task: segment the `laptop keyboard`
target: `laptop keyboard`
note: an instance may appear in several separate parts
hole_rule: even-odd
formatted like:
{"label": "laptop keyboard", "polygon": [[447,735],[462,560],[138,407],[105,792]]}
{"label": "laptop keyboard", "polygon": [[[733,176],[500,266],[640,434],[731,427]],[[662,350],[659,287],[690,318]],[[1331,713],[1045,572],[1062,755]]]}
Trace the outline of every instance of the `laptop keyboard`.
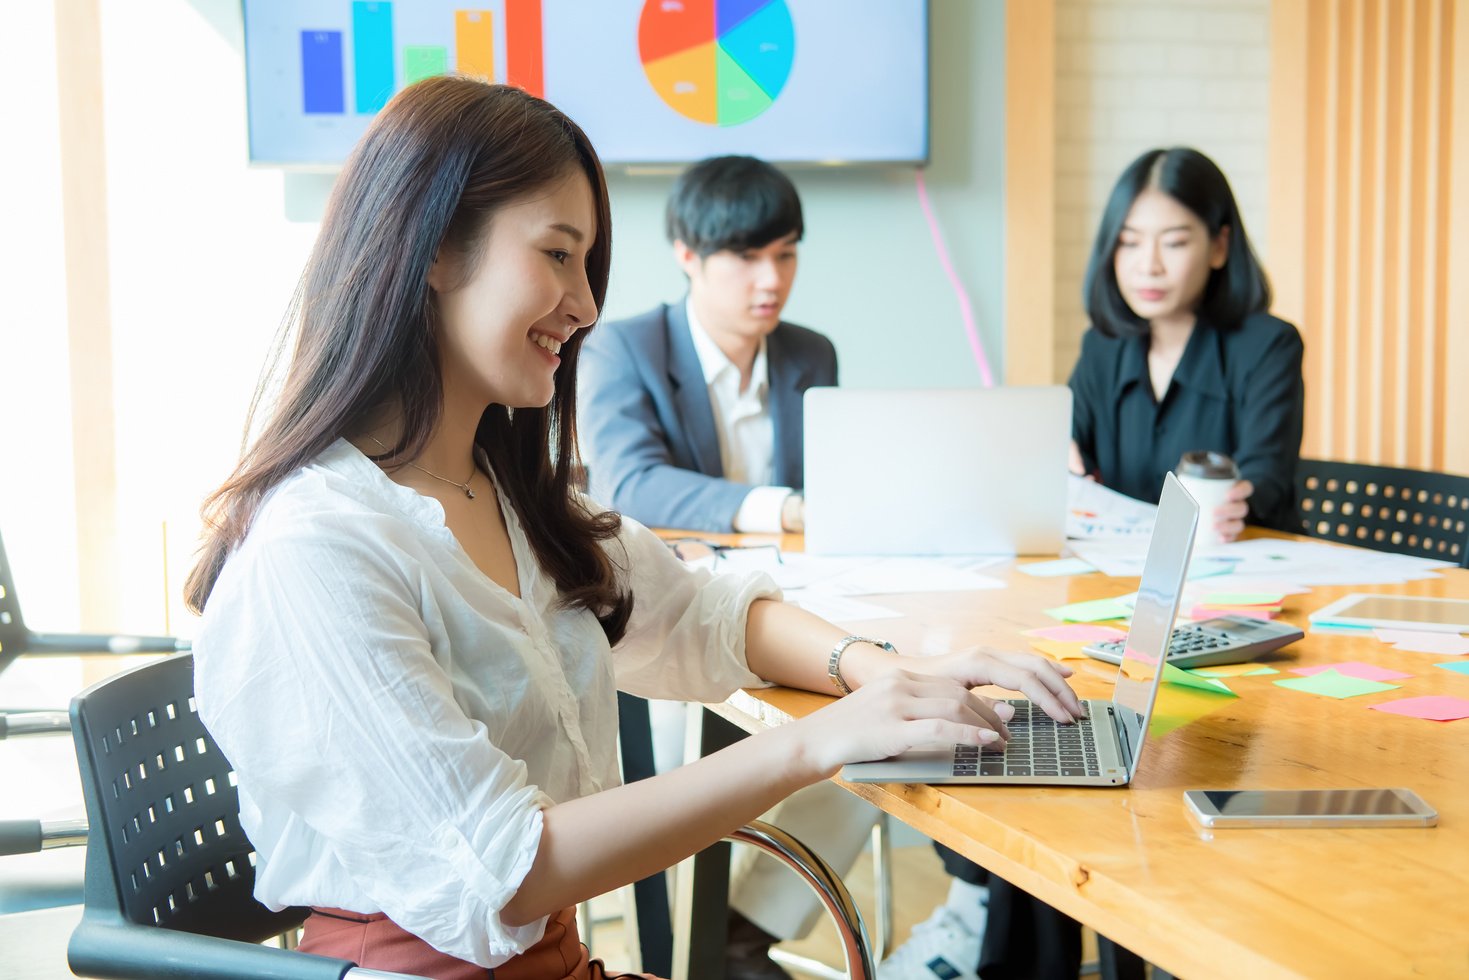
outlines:
{"label": "laptop keyboard", "polygon": [[952,769],[955,776],[975,775],[1006,776],[1101,776],[1091,719],[1087,718],[1066,725],[1054,721],[1038,706],[1026,700],[1012,700],[1007,702],[1015,708],[1015,716],[1006,723],[1011,736],[1003,752],[995,750],[983,751],[979,746],[957,745]]}

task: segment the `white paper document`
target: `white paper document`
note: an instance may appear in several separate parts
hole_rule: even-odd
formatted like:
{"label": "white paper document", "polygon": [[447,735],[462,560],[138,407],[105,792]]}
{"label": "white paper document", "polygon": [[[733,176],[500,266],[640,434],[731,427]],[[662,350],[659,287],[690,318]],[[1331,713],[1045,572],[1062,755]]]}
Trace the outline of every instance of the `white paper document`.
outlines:
{"label": "white paper document", "polygon": [[1006,557],[982,556],[957,558],[912,558],[890,557],[853,559],[860,563],[838,575],[812,583],[811,590],[851,596],[881,594],[924,593],[982,590],[1005,588],[1003,580],[978,574],[977,569],[1007,561]]}
{"label": "white paper document", "polygon": [[1156,505],[1136,500],[1084,477],[1070,475],[1068,487],[1068,509],[1066,529],[1066,538],[1087,540],[1141,539],[1145,544],[1152,531],[1157,509]]}
{"label": "white paper document", "polygon": [[813,590],[801,590],[787,595],[786,600],[827,621],[845,627],[852,623],[883,619],[901,618],[902,614],[890,608],[851,597]]}

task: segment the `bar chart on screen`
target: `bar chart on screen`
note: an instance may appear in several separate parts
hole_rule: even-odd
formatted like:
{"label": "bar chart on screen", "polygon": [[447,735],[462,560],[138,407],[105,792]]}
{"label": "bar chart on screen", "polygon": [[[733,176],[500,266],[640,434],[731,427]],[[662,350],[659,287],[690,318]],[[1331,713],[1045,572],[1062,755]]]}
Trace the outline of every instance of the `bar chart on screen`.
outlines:
{"label": "bar chart on screen", "polygon": [[[362,115],[378,112],[397,89],[426,77],[451,71],[504,82],[544,95],[541,0],[503,0],[498,8],[440,8],[434,18],[423,18],[421,6],[395,2],[341,1],[338,11],[300,29],[301,110],[307,114],[337,114],[347,112],[346,94],[349,84],[353,93],[352,110]],[[395,26],[395,7],[408,7],[398,12]],[[343,51],[349,46],[350,63]]]}
{"label": "bar chart on screen", "polygon": [[255,2],[245,4],[250,107],[252,120],[252,159],[282,163],[339,160],[372,118],[398,90],[424,78],[452,72],[517,86],[537,96],[545,96],[545,70],[543,0],[303,0],[295,4]]}

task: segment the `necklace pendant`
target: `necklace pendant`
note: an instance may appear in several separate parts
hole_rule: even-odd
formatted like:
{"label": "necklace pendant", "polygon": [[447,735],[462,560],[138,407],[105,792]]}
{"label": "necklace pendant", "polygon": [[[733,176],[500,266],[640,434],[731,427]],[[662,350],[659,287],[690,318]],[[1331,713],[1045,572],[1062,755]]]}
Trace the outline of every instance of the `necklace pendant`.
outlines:
{"label": "necklace pendant", "polygon": [[475,499],[476,495],[472,488],[466,486],[464,489],[467,498],[472,500]]}

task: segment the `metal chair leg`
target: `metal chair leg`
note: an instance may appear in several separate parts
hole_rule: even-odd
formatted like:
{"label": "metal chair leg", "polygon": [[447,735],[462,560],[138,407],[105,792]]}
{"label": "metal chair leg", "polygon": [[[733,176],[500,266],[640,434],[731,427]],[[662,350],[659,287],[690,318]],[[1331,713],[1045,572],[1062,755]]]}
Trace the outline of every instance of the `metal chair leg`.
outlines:
{"label": "metal chair leg", "polygon": [[817,894],[827,911],[835,920],[847,965],[847,975],[854,980],[872,980],[876,974],[861,914],[842,880],[818,854],[780,828],[762,821],[754,821],[730,834],[727,840],[754,846],[776,858],[796,872]]}
{"label": "metal chair leg", "polygon": [[873,955],[874,961],[881,962],[893,948],[894,924],[894,898],[892,881],[893,869],[891,849],[891,830],[889,814],[881,813],[872,830],[872,841],[876,918],[876,936]]}

